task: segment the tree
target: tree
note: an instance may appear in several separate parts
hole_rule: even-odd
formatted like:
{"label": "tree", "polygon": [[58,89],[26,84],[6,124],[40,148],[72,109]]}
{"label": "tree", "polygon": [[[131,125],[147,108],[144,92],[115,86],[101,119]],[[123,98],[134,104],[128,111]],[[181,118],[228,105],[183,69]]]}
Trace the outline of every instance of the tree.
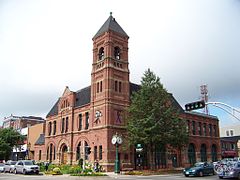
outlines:
{"label": "tree", "polygon": [[22,145],[24,143],[25,137],[15,130],[11,128],[3,128],[5,129],[0,129],[0,159],[5,159],[6,161],[9,157],[11,153],[14,146]]}
{"label": "tree", "polygon": [[[177,145],[176,139],[179,139],[180,136],[186,136],[183,134],[187,134],[185,126],[182,126],[183,121],[180,121],[178,112],[179,110],[175,107],[171,96],[163,86],[160,81],[160,78],[148,69],[144,74],[141,83],[141,87],[139,91],[135,92],[131,98],[131,104],[129,108],[128,117],[128,122],[127,127],[130,145],[143,144],[149,153],[148,160],[150,163],[150,168],[154,170],[155,164],[155,159],[154,155],[156,151],[159,147],[166,148],[170,146],[176,147]],[[186,139],[184,139],[184,143],[186,143]],[[177,133],[183,133],[180,135]]]}

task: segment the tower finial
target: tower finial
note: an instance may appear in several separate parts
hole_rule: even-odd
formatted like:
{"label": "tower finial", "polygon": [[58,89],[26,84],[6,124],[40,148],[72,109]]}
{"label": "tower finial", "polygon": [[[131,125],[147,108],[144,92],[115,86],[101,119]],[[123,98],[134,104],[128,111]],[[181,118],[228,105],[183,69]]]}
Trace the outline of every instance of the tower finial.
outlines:
{"label": "tower finial", "polygon": [[112,16],[112,12],[110,12],[110,16]]}

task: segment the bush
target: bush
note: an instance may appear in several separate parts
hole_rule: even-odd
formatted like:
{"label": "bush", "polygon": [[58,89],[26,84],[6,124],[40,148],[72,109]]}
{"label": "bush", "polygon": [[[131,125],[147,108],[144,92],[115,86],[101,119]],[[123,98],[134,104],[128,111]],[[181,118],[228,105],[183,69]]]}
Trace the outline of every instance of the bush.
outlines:
{"label": "bush", "polygon": [[61,168],[55,167],[52,171],[52,175],[62,175],[62,173],[60,169]]}

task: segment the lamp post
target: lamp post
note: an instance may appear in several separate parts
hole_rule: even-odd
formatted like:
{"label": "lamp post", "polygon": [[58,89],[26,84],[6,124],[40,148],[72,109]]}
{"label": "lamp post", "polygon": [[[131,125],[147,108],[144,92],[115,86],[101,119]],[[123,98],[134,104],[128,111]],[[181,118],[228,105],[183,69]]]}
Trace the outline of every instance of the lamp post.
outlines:
{"label": "lamp post", "polygon": [[120,173],[120,166],[118,154],[118,146],[122,144],[123,141],[121,136],[119,136],[116,132],[116,136],[115,134],[112,138],[112,144],[116,146],[116,154],[115,165],[114,172],[116,173]]}

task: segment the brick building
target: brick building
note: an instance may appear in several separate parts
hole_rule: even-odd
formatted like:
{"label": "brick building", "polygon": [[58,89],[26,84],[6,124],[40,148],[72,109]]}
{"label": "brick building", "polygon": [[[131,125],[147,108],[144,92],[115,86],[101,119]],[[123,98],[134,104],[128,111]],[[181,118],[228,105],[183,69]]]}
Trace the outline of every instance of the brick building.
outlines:
{"label": "brick building", "polygon": [[[35,160],[48,160],[54,163],[59,163],[76,164],[80,158],[93,162],[97,159],[106,171],[113,171],[115,158],[115,148],[111,142],[112,136],[117,133],[123,135],[123,140],[127,133],[125,128],[126,122],[123,113],[130,104],[130,96],[133,91],[137,91],[141,86],[134,84],[129,81],[128,40],[130,38],[111,15],[102,26],[93,38],[93,59],[91,77],[91,85],[73,93],[67,86],[62,95],[57,101],[48,114],[46,122],[46,133],[41,135],[36,143],[36,147]],[[215,117],[191,113],[185,113],[173,97],[176,106],[182,110],[181,117],[189,119],[190,145],[186,152],[182,152],[183,164],[186,165],[190,162],[198,160],[204,155],[204,159],[210,160],[218,156],[220,149],[218,123],[218,119]],[[124,141],[119,150],[119,155],[122,166],[134,166],[136,160],[134,149],[128,149]],[[180,157],[178,152],[172,151],[170,156],[164,156],[165,160],[160,162],[167,166],[171,166],[178,163],[178,157]],[[92,154],[87,155],[85,147],[91,147]],[[199,134],[200,130],[195,130],[198,126],[206,128],[200,132],[205,134]],[[210,132],[210,125],[214,129],[214,133]],[[204,151],[199,155],[201,150]]]}

